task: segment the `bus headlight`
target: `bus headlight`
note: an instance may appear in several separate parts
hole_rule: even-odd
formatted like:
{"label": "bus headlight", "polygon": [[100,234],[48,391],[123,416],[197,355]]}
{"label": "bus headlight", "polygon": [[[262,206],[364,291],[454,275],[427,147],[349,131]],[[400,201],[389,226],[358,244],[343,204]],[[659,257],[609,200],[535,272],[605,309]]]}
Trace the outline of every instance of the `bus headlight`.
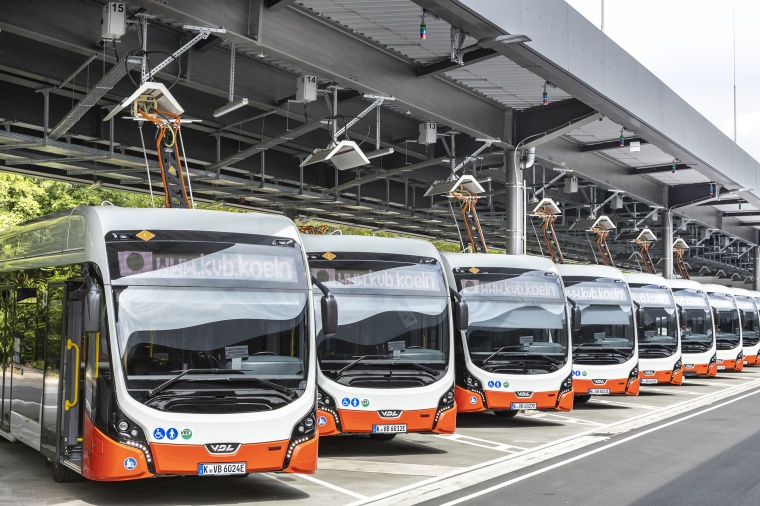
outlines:
{"label": "bus headlight", "polygon": [[452,385],[440,399],[434,420],[433,429],[435,429],[438,421],[441,415],[445,412],[450,410],[454,408],[454,402],[455,396],[454,385]]}
{"label": "bus headlight", "polygon": [[317,388],[317,401],[318,409],[328,413],[332,415],[335,421],[337,431],[342,431],[342,427],[340,421],[339,415],[336,406],[335,400],[321,388]]}
{"label": "bus headlight", "polygon": [[146,437],[141,427],[122,413],[114,401],[112,405],[115,408],[111,411],[106,432],[109,436],[119,443],[128,446],[138,449],[143,452],[148,469],[152,473],[156,473],[151,450]]}
{"label": "bus headlight", "polygon": [[315,410],[316,406],[313,406],[309,413],[296,424],[290,436],[290,442],[287,449],[282,469],[288,468],[293,452],[297,446],[310,440],[316,437],[316,423],[315,425],[316,414]]}
{"label": "bus headlight", "polygon": [[637,363],[631,371],[630,371],[628,380],[627,381],[625,390],[628,391],[629,388],[632,382],[638,379],[639,373],[639,364]]}

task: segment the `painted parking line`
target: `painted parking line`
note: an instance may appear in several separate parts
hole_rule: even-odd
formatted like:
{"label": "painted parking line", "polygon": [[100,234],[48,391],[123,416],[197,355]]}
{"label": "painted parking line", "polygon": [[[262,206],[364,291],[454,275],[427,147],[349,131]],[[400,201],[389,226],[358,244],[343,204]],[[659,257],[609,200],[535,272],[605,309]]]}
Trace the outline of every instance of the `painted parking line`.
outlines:
{"label": "painted parking line", "polygon": [[302,474],[293,474],[293,476],[321,485],[325,487],[360,500],[366,500],[367,496],[362,495],[346,489],[325,481],[315,478],[310,475]]}
{"label": "painted parking line", "polygon": [[461,434],[453,434],[449,435],[437,435],[437,437],[443,439],[454,442],[470,445],[502,452],[515,453],[526,450],[526,448],[511,445],[501,442],[497,442],[474,437],[468,436]]}
{"label": "painted parking line", "polygon": [[657,407],[651,405],[643,404],[632,402],[628,402],[605,399],[596,399],[592,398],[589,402],[596,404],[602,404],[614,406],[618,406],[635,408],[642,409],[657,409]]}
{"label": "painted parking line", "polygon": [[532,414],[532,418],[543,419],[541,420],[560,422],[564,424],[583,425],[601,426],[605,424],[593,421],[580,418],[567,416],[554,413],[538,413],[533,415]]}
{"label": "painted parking line", "polygon": [[364,460],[340,458],[320,457],[318,465],[320,470],[350,472],[375,473],[405,475],[426,476],[430,477],[437,476],[452,472],[459,471],[462,467],[420,464],[414,464],[395,462]]}

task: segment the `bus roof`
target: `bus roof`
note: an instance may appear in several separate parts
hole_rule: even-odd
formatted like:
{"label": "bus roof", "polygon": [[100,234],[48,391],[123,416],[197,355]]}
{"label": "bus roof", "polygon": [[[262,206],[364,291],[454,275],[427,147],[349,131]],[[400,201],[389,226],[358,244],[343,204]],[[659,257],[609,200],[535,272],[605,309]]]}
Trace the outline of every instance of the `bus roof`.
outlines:
{"label": "bus roof", "polygon": [[653,274],[637,272],[632,272],[630,273],[624,273],[624,277],[629,284],[651,285],[655,285],[668,286],[667,280],[662,276]]}
{"label": "bus roof", "polygon": [[625,279],[621,271],[613,267],[601,265],[560,264],[556,266],[561,277],[571,277],[607,278],[624,280]]}
{"label": "bus roof", "polygon": [[724,294],[729,295],[733,295],[732,288],[716,284],[702,284],[703,288],[708,294],[713,293]]}
{"label": "bus roof", "polygon": [[670,279],[666,280],[667,284],[673,289],[686,289],[699,290],[704,291],[704,288],[702,284],[696,281],[683,279]]}
{"label": "bus roof", "polygon": [[729,288],[734,295],[739,295],[749,297],[754,297],[751,291],[747,290],[747,289],[736,287],[729,287]]}
{"label": "bus roof", "polygon": [[300,234],[306,252],[344,252],[398,254],[430,257],[440,260],[440,256],[437,250],[431,243],[422,240],[406,238],[391,238],[368,236],[344,235],[318,235]]}
{"label": "bus roof", "polygon": [[545,258],[541,257],[526,255],[513,255],[470,253],[458,253],[442,252],[441,255],[451,268],[464,267],[496,267],[548,271],[553,272],[558,274],[557,266],[551,261]]}

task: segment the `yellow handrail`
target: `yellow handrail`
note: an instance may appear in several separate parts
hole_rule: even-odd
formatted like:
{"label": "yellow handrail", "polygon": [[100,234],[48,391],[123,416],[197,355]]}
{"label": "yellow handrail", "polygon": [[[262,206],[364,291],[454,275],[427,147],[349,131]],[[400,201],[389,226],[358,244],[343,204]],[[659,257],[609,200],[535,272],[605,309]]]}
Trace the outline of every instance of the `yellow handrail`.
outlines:
{"label": "yellow handrail", "polygon": [[77,405],[78,401],[79,378],[79,374],[80,350],[79,346],[73,342],[69,339],[67,340],[66,349],[71,351],[71,348],[75,348],[76,354],[75,365],[74,370],[75,370],[74,393],[74,398],[73,403],[66,399],[64,407],[66,411],[73,407]]}

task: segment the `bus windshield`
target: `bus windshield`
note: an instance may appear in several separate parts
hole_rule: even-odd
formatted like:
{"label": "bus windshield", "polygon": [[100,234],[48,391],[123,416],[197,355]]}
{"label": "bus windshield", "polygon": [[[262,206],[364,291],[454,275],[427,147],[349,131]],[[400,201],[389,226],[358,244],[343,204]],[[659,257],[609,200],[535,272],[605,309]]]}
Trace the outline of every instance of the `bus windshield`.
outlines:
{"label": "bus windshield", "polygon": [[734,349],[741,345],[741,341],[740,337],[741,327],[740,316],[735,301],[732,296],[726,294],[716,293],[709,293],[710,305],[717,311],[716,330],[716,346],[718,350],[729,350]]}
{"label": "bus windshield", "polygon": [[639,331],[639,358],[663,358],[675,354],[678,348],[678,332],[675,306],[670,290],[666,287],[654,285],[647,285],[635,286],[631,285],[632,298],[644,309],[644,328]]}
{"label": "bus windshield", "polygon": [[758,336],[758,316],[756,307],[752,297],[741,295],[736,295],[735,297],[738,307],[741,312],[742,333],[743,346],[756,346],[760,340]]}
{"label": "bus windshield", "polygon": [[110,232],[105,237],[115,307],[118,345],[128,390],[131,396],[153,408],[170,412],[228,413],[270,410],[286,405],[303,394],[306,387],[308,356],[308,288],[302,249],[294,239],[222,232],[145,230]]}
{"label": "bus windshield", "polygon": [[675,302],[684,310],[685,318],[681,323],[682,353],[702,353],[708,351],[713,347],[714,341],[712,314],[707,296],[704,292],[692,289],[673,289]]}
{"label": "bus windshield", "polygon": [[490,372],[522,374],[541,374],[555,371],[561,368],[569,359],[568,340],[568,329],[564,297],[560,280],[553,272],[531,271],[484,267],[472,269],[455,269],[454,274],[458,289],[467,302],[469,311],[469,325],[466,334],[467,351],[474,365]]}
{"label": "bus windshield", "polygon": [[567,298],[577,304],[582,313],[580,331],[573,334],[573,362],[581,364],[610,364],[623,363],[631,359],[635,353],[634,327],[631,301],[625,283],[620,280],[605,278],[564,277]]}
{"label": "bus windshield", "polygon": [[321,325],[321,308],[318,300],[315,301],[317,356],[321,372],[328,378],[341,384],[364,388],[407,388],[423,386],[442,379],[448,370],[450,352],[448,300],[442,270],[437,262],[426,263],[399,261],[389,258],[382,261],[370,260],[309,261],[312,274],[329,288],[337,300],[339,308],[339,325],[336,335],[325,337]]}

